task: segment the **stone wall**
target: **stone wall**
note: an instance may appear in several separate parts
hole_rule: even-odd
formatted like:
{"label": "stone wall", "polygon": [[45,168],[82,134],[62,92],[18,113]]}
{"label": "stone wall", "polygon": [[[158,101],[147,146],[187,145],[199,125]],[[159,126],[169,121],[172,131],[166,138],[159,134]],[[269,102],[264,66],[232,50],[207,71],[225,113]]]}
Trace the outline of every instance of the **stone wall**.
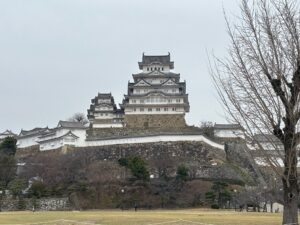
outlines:
{"label": "stone wall", "polygon": [[28,156],[35,154],[39,152],[39,145],[34,145],[34,146],[23,148],[18,148],[16,152],[16,155],[14,155],[18,158],[20,158]]}
{"label": "stone wall", "polygon": [[87,133],[87,140],[100,139],[122,138],[127,137],[141,137],[154,135],[169,134],[186,134],[184,135],[193,134],[202,134],[202,131],[197,127],[187,126],[185,127],[176,127],[170,128],[162,127],[150,128],[146,129],[142,127],[138,128],[132,128],[128,127],[120,128],[91,128],[86,131]]}
{"label": "stone wall", "polygon": [[253,158],[250,154],[250,151],[246,145],[245,141],[243,140],[241,141],[228,141],[225,145],[226,159],[230,162],[232,162],[241,167],[246,169],[247,170],[247,174],[245,174],[245,178],[250,177],[254,177],[255,180],[264,186],[265,186],[265,182],[260,170],[258,166],[255,162]]}
{"label": "stone wall", "polygon": [[69,199],[67,198],[43,198],[39,199],[21,198],[14,198],[11,196],[3,196],[0,202],[1,203],[0,205],[1,211],[6,211],[27,210],[32,210],[34,206],[35,210],[47,211],[66,210],[67,210],[71,209]]}
{"label": "stone wall", "polygon": [[184,114],[179,114],[159,115],[151,114],[153,115],[148,115],[144,114],[146,115],[125,115],[124,122],[125,126],[130,128],[134,128],[134,127],[138,128],[142,128],[163,127],[168,128],[179,127],[185,127],[186,125]]}
{"label": "stone wall", "polygon": [[177,168],[181,163],[188,167],[194,178],[198,179],[219,180],[217,179],[241,181],[244,182],[243,174],[248,172],[241,168],[233,165],[233,164],[226,160],[226,156],[224,151],[219,149],[214,148],[202,142],[192,141],[184,141],[182,142],[161,142],[151,143],[129,144],[90,147],[74,148],[69,148],[66,154],[80,154],[82,158],[86,157],[91,162],[101,160],[116,161],[121,158],[133,156],[140,156],[146,160],[150,171],[155,175],[157,175],[160,164],[164,164],[172,162],[170,166],[172,167],[173,175],[175,175]]}

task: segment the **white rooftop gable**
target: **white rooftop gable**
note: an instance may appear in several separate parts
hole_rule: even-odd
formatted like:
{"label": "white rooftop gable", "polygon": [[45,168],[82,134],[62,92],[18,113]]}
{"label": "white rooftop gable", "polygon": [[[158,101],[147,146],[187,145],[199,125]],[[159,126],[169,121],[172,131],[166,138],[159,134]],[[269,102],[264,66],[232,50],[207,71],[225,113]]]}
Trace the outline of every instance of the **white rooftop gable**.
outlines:
{"label": "white rooftop gable", "polygon": [[134,86],[151,86],[149,83],[142,79],[141,80],[137,82]]}
{"label": "white rooftop gable", "polygon": [[174,80],[168,79],[167,81],[162,84],[162,86],[170,86],[177,85],[176,82],[172,81]]}

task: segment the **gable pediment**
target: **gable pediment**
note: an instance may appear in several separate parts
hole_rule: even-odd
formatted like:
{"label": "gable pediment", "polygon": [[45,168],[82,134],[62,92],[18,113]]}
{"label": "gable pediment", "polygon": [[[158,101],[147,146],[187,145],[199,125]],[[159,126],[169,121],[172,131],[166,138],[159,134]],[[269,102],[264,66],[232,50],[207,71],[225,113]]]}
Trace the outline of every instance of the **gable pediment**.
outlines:
{"label": "gable pediment", "polygon": [[156,70],[152,71],[147,75],[166,75],[160,71]]}
{"label": "gable pediment", "polygon": [[169,79],[163,83],[162,86],[172,86],[177,85],[177,83],[170,79]]}
{"label": "gable pediment", "polygon": [[149,97],[163,97],[166,95],[162,92],[151,92],[146,96]]}
{"label": "gable pediment", "polygon": [[133,85],[136,86],[151,86],[148,82],[143,79],[142,79],[135,84]]}

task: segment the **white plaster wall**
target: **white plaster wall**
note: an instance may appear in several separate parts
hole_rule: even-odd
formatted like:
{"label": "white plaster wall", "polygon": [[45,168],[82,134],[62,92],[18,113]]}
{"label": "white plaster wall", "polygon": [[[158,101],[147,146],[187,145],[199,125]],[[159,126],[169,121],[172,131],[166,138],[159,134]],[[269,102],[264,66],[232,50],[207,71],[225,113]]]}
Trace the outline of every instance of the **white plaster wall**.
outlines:
{"label": "white plaster wall", "polygon": [[179,93],[179,89],[177,88],[165,88],[157,89],[149,88],[145,87],[144,89],[139,88],[140,91],[136,91],[139,89],[134,89],[133,92],[135,94],[140,95],[138,94],[143,95],[150,92],[156,91],[160,91],[164,93],[173,94],[177,94]]}
{"label": "white plaster wall", "polygon": [[34,136],[24,137],[17,140],[17,147],[20,148],[24,148],[36,145],[38,145],[37,140],[38,142],[38,135]]}
{"label": "white plaster wall", "polygon": [[284,150],[284,146],[282,145],[275,145],[274,143],[270,142],[262,142],[261,141],[260,146],[256,143],[255,145],[255,149],[258,149],[259,151],[260,147],[264,150],[272,151],[277,150],[282,150],[282,151]]}
{"label": "white plaster wall", "polygon": [[147,97],[142,99],[138,98],[130,98],[129,103],[132,104],[162,104],[171,103],[181,105],[184,101],[182,97],[175,97],[177,98],[171,97],[172,98],[168,97],[156,96],[150,96],[152,97]]}
{"label": "white plaster wall", "polygon": [[[269,162],[264,158],[262,157],[255,157],[254,159],[257,165],[262,166],[270,166]],[[282,167],[284,167],[284,163],[282,159],[278,157],[275,157],[271,160],[277,161],[278,165]],[[298,163],[297,167],[300,167],[299,163]],[[299,161],[299,157],[298,160]]]}
{"label": "white plaster wall", "polygon": [[121,128],[124,126],[120,123],[116,123],[112,124],[93,124],[93,128]]}
{"label": "white plaster wall", "polygon": [[[136,111],[135,112],[133,108],[125,108],[125,114],[133,114],[137,115],[146,114],[185,114],[185,111],[183,107],[175,107],[176,109],[176,111],[173,111],[172,108],[174,107],[155,107],[151,106],[147,107],[148,106],[142,108],[144,108],[144,111],[141,111],[139,107],[135,107],[136,109]],[[152,108],[152,111],[148,111],[148,108]],[[160,108],[160,111],[156,111],[156,108]],[[164,108],[168,108],[168,111],[164,111]]]}
{"label": "white plaster wall", "polygon": [[0,134],[0,139],[3,139],[7,137],[12,137],[12,135],[8,134],[2,134],[1,136]]}
{"label": "white plaster wall", "polygon": [[130,138],[114,139],[104,140],[86,141],[84,146],[105,146],[109,145],[126,144],[144,143],[161,142],[168,142],[189,141],[198,141],[203,142],[213,147],[224,151],[224,145],[222,145],[212,141],[201,135],[159,135],[155,136],[143,137]]}
{"label": "white plaster wall", "polygon": [[242,138],[244,139],[245,137],[242,131],[238,130],[214,130],[214,135],[218,137],[225,138],[238,138],[236,137]]}
{"label": "white plaster wall", "polygon": [[69,137],[65,137],[49,141],[50,142],[41,143],[40,146],[40,150],[43,151],[55,149],[59,148],[66,145],[81,146],[85,146],[86,132],[86,130],[82,129],[60,129],[57,133],[57,137],[61,136],[67,133],[71,130],[73,134],[80,138],[75,139]]}
{"label": "white plaster wall", "polygon": [[[274,203],[273,204],[273,212],[283,213],[284,207],[282,204],[276,202]],[[269,202],[267,205],[267,212],[271,212],[271,206]]]}
{"label": "white plaster wall", "polygon": [[[145,73],[147,73],[152,72],[153,71],[156,66],[157,68],[160,67],[160,71],[163,72],[170,72],[170,67],[168,66],[156,65],[153,65],[149,66],[143,66],[142,72],[143,71]],[[151,70],[151,66],[153,69],[152,71]],[[149,70],[146,69],[149,68]],[[163,71],[162,69],[163,67]]]}
{"label": "white plaster wall", "polygon": [[102,113],[96,112],[98,113],[94,113],[95,118],[98,119],[110,119],[115,117],[115,114],[109,113]]}
{"label": "white plaster wall", "polygon": [[63,140],[61,139],[57,139],[50,142],[42,143],[40,145],[40,151],[43,151],[55,149],[59,148],[63,146]]}
{"label": "white plaster wall", "polygon": [[75,130],[71,130],[73,134],[74,134],[79,137],[76,141],[75,145],[77,146],[78,144],[78,146],[85,145],[86,135],[86,130],[84,129],[73,129]]}

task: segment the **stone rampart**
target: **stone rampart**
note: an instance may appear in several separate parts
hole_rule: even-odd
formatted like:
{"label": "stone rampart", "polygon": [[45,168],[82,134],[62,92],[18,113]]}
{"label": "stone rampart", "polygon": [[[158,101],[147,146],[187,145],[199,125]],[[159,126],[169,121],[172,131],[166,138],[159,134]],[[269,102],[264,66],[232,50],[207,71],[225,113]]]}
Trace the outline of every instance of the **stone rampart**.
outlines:
{"label": "stone rampart", "polygon": [[165,115],[159,114],[157,115],[153,114],[149,115],[143,114],[145,115],[125,115],[124,119],[124,123],[126,127],[131,128],[178,128],[185,127],[187,126],[185,121],[184,114],[171,114]]}
{"label": "stone rampart", "polygon": [[243,174],[247,172],[242,169],[244,168],[239,168],[230,163],[226,159],[226,155],[224,150],[217,148],[215,148],[201,141],[179,141],[175,142],[161,142],[147,143],[125,144],[120,145],[98,146],[75,148],[69,148],[66,154],[79,154],[83,157],[87,157],[91,162],[101,160],[116,161],[121,158],[133,156],[139,156],[143,158],[147,161],[150,170],[155,176],[157,173],[159,164],[163,163],[172,162],[173,174],[176,174],[176,172],[178,165],[183,164],[187,166],[194,178],[198,179],[219,180],[217,179],[228,180],[243,181]]}
{"label": "stone rampart", "polygon": [[39,199],[25,198],[13,198],[10,196],[3,196],[0,202],[0,207],[1,211],[7,211],[28,210],[33,210],[33,209],[37,210],[46,211],[67,210],[71,209],[69,199],[67,198],[43,198]]}
{"label": "stone rampart", "polygon": [[134,137],[149,136],[167,134],[202,134],[202,130],[197,127],[187,126],[185,127],[175,127],[171,129],[169,128],[160,127],[152,128],[148,128],[146,129],[142,127],[138,128],[131,128],[127,127],[121,128],[91,128],[87,130],[87,140],[114,138]]}

